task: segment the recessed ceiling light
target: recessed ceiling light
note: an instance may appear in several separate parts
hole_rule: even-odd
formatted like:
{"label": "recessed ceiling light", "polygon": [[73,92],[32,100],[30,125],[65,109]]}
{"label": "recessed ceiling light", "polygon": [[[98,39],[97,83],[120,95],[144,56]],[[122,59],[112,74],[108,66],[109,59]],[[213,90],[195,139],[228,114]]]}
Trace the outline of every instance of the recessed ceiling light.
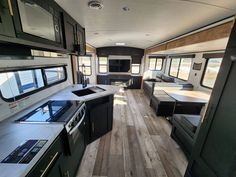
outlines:
{"label": "recessed ceiling light", "polygon": [[90,0],[88,3],[88,7],[92,9],[99,10],[103,8],[104,6],[102,2],[100,1],[102,0]]}
{"label": "recessed ceiling light", "polygon": [[117,42],[116,45],[119,46],[125,46],[125,43]]}
{"label": "recessed ceiling light", "polygon": [[99,35],[99,33],[97,32],[95,32],[94,35]]}
{"label": "recessed ceiling light", "polygon": [[124,12],[125,11],[130,11],[130,8],[126,6],[122,8]]}

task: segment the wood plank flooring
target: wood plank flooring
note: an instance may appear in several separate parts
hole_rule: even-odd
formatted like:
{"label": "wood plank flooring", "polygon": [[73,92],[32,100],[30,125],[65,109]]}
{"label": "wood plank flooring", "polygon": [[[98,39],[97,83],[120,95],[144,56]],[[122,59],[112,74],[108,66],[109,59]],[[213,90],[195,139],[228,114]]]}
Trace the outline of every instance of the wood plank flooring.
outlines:
{"label": "wood plank flooring", "polygon": [[114,115],[113,130],[96,141],[88,145],[84,155],[76,177],[183,177],[187,164],[186,158],[178,145],[170,138],[171,126],[167,120],[161,117],[157,117],[154,112],[149,106],[149,101],[145,96],[141,90],[125,90],[121,89],[115,96],[114,103]]}

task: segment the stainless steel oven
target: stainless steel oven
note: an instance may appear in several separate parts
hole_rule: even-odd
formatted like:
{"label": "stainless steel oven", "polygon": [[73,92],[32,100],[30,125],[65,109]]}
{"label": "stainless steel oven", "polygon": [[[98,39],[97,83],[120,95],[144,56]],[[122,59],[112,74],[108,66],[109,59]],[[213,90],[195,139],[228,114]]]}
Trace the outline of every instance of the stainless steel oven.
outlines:
{"label": "stainless steel oven", "polygon": [[84,102],[83,101],[61,100],[51,100],[47,102],[38,107],[26,115],[17,120],[17,122],[24,123],[60,123],[64,124],[65,129],[64,131],[65,141],[64,141],[66,148],[66,153],[70,154],[71,155],[78,152],[74,152],[78,146],[81,150],[81,154],[82,153],[86,146],[86,141],[85,139],[87,130],[86,128],[87,124],[86,115],[86,106]]}
{"label": "stainless steel oven", "polygon": [[77,149],[78,143],[80,148],[86,147],[85,137],[86,131],[86,123],[87,125],[86,118],[86,107],[84,103],[83,105],[81,105],[77,112],[76,112],[70,120],[65,126],[65,127],[67,134],[68,143],[69,147],[69,151],[72,156],[73,152]]}

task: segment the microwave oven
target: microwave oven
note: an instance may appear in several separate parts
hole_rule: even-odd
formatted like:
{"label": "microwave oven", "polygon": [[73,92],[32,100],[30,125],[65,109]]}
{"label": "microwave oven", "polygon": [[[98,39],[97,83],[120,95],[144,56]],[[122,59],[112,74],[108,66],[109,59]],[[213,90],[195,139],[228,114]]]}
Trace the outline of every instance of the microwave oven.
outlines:
{"label": "microwave oven", "polygon": [[50,1],[34,0],[14,0],[15,5],[14,8],[14,12],[18,14],[13,16],[16,29],[16,34],[17,32],[18,37],[32,40],[36,42],[44,42],[56,44],[61,44],[62,42],[61,23],[60,17],[60,13],[56,6],[55,7],[55,3],[51,3]]}

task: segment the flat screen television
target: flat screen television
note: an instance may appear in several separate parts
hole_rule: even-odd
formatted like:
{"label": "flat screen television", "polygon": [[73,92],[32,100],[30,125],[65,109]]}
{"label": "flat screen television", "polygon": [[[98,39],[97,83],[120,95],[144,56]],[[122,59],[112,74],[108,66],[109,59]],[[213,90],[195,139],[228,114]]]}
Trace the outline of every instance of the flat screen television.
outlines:
{"label": "flat screen television", "polygon": [[130,72],[130,66],[131,60],[127,59],[118,59],[114,60],[112,59],[110,60],[109,61],[109,72]]}

